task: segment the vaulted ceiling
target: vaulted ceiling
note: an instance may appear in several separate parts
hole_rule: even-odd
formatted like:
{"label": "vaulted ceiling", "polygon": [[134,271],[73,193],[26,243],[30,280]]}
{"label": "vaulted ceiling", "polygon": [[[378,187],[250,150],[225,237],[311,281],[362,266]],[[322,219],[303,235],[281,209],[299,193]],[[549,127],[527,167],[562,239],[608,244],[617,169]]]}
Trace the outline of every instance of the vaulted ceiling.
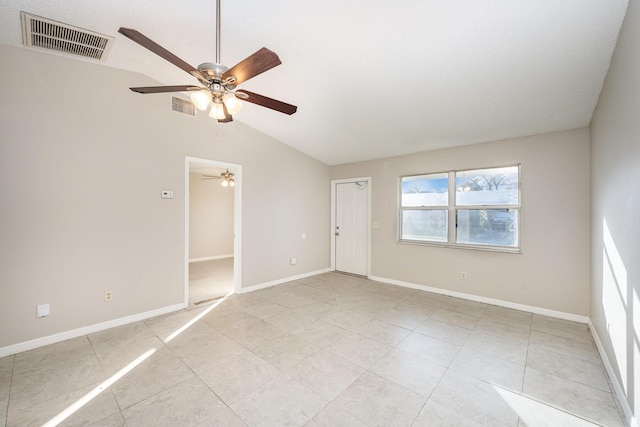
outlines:
{"label": "vaulted ceiling", "polygon": [[[415,0],[335,0],[315,1],[293,0],[222,0],[221,62],[230,67],[264,46],[277,53],[283,64],[243,84],[242,88],[299,106],[292,117],[247,103],[233,120],[243,122],[329,165],[400,155],[428,150],[588,126],[606,75],[628,0]],[[22,46],[20,10],[115,37],[115,43],[103,65],[140,72],[164,84],[197,84],[196,79],[116,32],[120,26],[135,28],[193,66],[215,60],[215,0],[191,0],[185,3],[173,0],[0,0],[0,44]],[[169,102],[169,94],[152,94],[160,102]],[[146,85],[149,81],[132,81],[130,86]]]}

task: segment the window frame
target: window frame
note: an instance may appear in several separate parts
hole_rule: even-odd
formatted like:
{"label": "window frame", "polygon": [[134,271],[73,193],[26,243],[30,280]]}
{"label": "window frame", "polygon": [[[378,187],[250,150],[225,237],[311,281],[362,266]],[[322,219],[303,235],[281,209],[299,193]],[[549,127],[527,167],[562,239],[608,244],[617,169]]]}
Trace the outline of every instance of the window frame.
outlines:
{"label": "window frame", "polygon": [[[397,236],[399,244],[420,245],[499,252],[522,253],[521,229],[522,219],[522,167],[520,163],[499,166],[477,167],[407,175],[400,176],[398,180],[398,195]],[[502,205],[458,205],[456,198],[456,174],[462,172],[506,168],[509,167],[517,167],[518,177],[518,204]],[[475,243],[458,243],[458,212],[476,210],[499,210],[497,209],[515,210],[517,217],[516,233],[517,245],[511,246]],[[448,204],[441,206],[402,206],[403,189],[402,185],[404,179],[409,178],[436,175],[442,175],[447,174],[448,182]],[[408,210],[443,210],[447,212],[447,242],[418,240],[403,238],[403,213]]]}

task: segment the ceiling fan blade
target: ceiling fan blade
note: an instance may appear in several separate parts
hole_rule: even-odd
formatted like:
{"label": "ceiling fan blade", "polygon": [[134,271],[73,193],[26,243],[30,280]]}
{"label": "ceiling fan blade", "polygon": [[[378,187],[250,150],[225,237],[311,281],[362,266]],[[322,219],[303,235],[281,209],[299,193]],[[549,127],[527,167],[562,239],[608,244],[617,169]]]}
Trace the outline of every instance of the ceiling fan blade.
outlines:
{"label": "ceiling fan blade", "polygon": [[268,108],[290,115],[294,114],[297,110],[297,106],[289,104],[261,95],[242,89],[244,90],[236,92],[236,94],[239,93],[247,95],[249,97],[245,98],[244,96],[238,97],[241,99],[248,102]]}
{"label": "ceiling fan blade", "polygon": [[173,92],[194,91],[204,89],[198,86],[188,85],[178,85],[174,86],[163,86],[141,87],[133,87],[129,89],[135,92],[144,94],[155,93]]}
{"label": "ceiling fan blade", "polygon": [[279,57],[273,52],[264,47],[259,50],[236,65],[224,73],[223,77],[225,80],[232,76],[236,78],[233,84],[238,85],[274,67],[281,64]]}
{"label": "ceiling fan blade", "polygon": [[190,74],[200,79],[208,80],[199,70],[198,70],[161,46],[136,30],[128,28],[120,27],[118,32],[151,51],[166,60]]}
{"label": "ceiling fan blade", "polygon": [[223,102],[222,105],[225,117],[222,119],[218,119],[218,122],[221,123],[225,123],[232,122],[233,120],[231,113],[230,115],[225,104]]}

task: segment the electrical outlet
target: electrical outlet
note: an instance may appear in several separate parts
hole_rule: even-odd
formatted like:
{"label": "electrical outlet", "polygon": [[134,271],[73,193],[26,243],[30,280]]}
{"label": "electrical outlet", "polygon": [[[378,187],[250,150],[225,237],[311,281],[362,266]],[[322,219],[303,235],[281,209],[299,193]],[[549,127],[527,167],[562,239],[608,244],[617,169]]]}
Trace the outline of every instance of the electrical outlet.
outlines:
{"label": "electrical outlet", "polygon": [[104,296],[104,301],[107,302],[112,301],[113,295],[112,296],[112,291],[105,291]]}
{"label": "electrical outlet", "polygon": [[461,279],[466,280],[467,278],[467,273],[465,272],[461,272],[461,276],[460,274]]}
{"label": "electrical outlet", "polygon": [[290,265],[296,265],[297,263],[297,259],[295,257],[291,257],[290,260]]}

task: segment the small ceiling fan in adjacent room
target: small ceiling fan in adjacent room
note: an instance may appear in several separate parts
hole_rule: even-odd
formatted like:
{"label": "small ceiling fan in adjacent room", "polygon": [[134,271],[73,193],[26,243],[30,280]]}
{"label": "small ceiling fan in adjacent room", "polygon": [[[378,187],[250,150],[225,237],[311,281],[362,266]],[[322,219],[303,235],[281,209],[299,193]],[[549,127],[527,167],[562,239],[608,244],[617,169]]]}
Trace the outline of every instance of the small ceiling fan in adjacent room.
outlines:
{"label": "small ceiling fan in adjacent room", "polygon": [[205,110],[211,106],[209,116],[221,122],[232,122],[232,115],[238,112],[243,105],[238,99],[290,115],[298,111],[296,106],[242,89],[236,90],[237,86],[256,76],[282,63],[276,54],[264,47],[231,68],[226,67],[220,63],[220,0],[216,0],[216,63],[202,63],[196,68],[192,66],[136,30],[122,27],[117,31],[125,36],[195,77],[204,86],[187,85],[136,87],[129,88],[135,92],[145,94],[171,92],[190,92],[193,103],[199,110]]}
{"label": "small ceiling fan in adjacent room", "polygon": [[227,169],[227,170],[219,175],[209,175],[203,174],[201,180],[224,179],[220,184],[224,187],[235,187],[235,175]]}

